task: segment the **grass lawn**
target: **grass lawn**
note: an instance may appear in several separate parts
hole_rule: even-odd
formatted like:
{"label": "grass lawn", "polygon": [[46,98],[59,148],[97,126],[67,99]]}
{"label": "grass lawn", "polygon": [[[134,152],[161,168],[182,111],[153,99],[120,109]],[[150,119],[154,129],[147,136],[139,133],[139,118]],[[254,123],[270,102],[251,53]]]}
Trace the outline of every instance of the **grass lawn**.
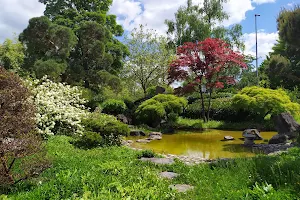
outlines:
{"label": "grass lawn", "polygon": [[[300,149],[292,149],[289,154],[275,157],[266,157],[262,156],[251,159],[237,159],[233,161],[223,161],[212,165],[204,164],[189,166],[177,161],[173,165],[165,166],[159,166],[137,160],[139,152],[124,147],[98,148],[87,150],[79,149],[70,144],[71,138],[64,136],[54,136],[49,139],[47,143],[48,153],[52,160],[53,166],[45,171],[40,177],[18,184],[6,194],[8,196],[1,195],[0,199],[26,199],[30,200],[57,199],[82,199],[86,200],[95,199],[142,199],[193,199],[269,199],[297,199],[300,192],[300,161],[299,157],[300,153]],[[169,188],[168,185],[177,183],[194,185],[195,189],[186,193],[177,193]],[[157,174],[163,171],[173,171],[181,175],[173,180],[167,180],[159,178]]]}

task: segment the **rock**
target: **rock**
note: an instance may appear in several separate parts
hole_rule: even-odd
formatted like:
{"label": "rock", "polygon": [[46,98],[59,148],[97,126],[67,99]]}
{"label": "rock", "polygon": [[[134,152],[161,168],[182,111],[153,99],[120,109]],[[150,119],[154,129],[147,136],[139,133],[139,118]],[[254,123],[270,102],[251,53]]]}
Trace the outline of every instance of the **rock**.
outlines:
{"label": "rock", "polygon": [[143,157],[139,160],[143,161],[147,161],[157,164],[163,164],[167,165],[168,164],[172,164],[174,163],[174,159],[170,158],[145,158]]}
{"label": "rock", "polygon": [[146,135],[143,131],[139,130],[131,130],[130,132],[130,136],[146,136]]}
{"label": "rock", "polygon": [[243,131],[242,136],[246,138],[248,137],[249,138],[251,137],[252,139],[254,135],[256,137],[253,139],[258,140],[263,140],[263,139],[260,134],[258,130],[256,129],[247,129]]}
{"label": "rock", "polygon": [[164,87],[156,86],[156,94],[162,94],[166,92],[164,91],[166,91]]}
{"label": "rock", "polygon": [[282,113],[280,114],[272,117],[276,128],[278,132],[278,134],[283,134],[288,136],[288,139],[292,139],[297,137],[299,134],[300,130],[300,126],[289,113]]}
{"label": "rock", "polygon": [[286,143],[288,139],[288,136],[284,134],[277,134],[275,135],[269,140],[269,144],[275,144]]}
{"label": "rock", "polygon": [[134,142],[131,140],[127,140],[127,143],[132,144]]}
{"label": "rock", "polygon": [[151,136],[146,139],[149,140],[160,140],[163,138],[161,136],[157,135],[151,135]]}
{"label": "rock", "polygon": [[129,124],[129,120],[127,118],[124,114],[119,114],[116,116],[118,120],[126,124]]}
{"label": "rock", "polygon": [[172,172],[161,172],[159,175],[160,177],[168,179],[173,179],[177,177],[178,175],[179,177],[179,174]]}
{"label": "rock", "polygon": [[177,184],[175,185],[170,185],[169,188],[176,190],[178,192],[186,192],[190,190],[194,189],[194,186],[189,185],[185,184]]}
{"label": "rock", "polygon": [[149,136],[162,136],[162,133],[160,132],[153,132],[149,133]]}
{"label": "rock", "polygon": [[136,142],[141,143],[149,143],[150,141],[151,140],[143,139],[140,139],[136,140]]}
{"label": "rock", "polygon": [[224,136],[224,140],[222,141],[234,140],[234,137],[230,136]]}

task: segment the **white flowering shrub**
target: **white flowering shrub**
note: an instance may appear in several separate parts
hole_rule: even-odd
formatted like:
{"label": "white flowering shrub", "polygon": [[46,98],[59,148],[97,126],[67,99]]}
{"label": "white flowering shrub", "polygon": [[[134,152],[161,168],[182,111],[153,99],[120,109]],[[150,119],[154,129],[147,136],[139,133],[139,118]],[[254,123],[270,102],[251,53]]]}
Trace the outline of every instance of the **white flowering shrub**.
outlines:
{"label": "white flowering shrub", "polygon": [[72,87],[68,85],[61,83],[55,83],[45,77],[39,80],[34,80],[29,83],[32,89],[33,97],[35,103],[38,111],[36,116],[38,131],[39,133],[49,135],[53,135],[58,133],[71,135],[78,134],[82,133],[83,129],[81,122],[81,118],[85,117],[88,112],[83,104],[86,102],[81,96],[81,92],[78,87]]}

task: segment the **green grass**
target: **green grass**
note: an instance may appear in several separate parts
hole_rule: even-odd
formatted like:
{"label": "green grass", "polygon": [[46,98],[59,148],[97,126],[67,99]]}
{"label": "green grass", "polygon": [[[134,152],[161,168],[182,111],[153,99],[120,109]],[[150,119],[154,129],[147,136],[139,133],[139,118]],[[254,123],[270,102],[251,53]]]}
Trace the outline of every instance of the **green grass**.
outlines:
{"label": "green grass", "polygon": [[[16,185],[11,191],[6,194],[9,199],[36,199],[40,200],[47,199],[84,199],[88,200],[99,199],[157,199],[161,200],[168,199],[259,199],[297,199],[300,191],[300,168],[299,149],[294,149],[288,154],[276,157],[266,157],[262,156],[251,159],[238,159],[231,161],[223,161],[212,165],[204,164],[193,166],[187,166],[177,160],[175,164],[168,166],[159,166],[137,160],[139,152],[124,147],[104,148],[98,148],[87,150],[79,149],[70,144],[71,138],[64,136],[55,136],[50,138],[47,144],[48,155],[52,158],[53,165],[39,177]],[[177,193],[168,188],[168,185],[177,183],[184,184],[190,184],[195,186],[194,190],[184,194]],[[167,170],[177,172],[180,176],[171,181],[158,178],[157,173]],[[3,195],[0,199],[6,199]]]}

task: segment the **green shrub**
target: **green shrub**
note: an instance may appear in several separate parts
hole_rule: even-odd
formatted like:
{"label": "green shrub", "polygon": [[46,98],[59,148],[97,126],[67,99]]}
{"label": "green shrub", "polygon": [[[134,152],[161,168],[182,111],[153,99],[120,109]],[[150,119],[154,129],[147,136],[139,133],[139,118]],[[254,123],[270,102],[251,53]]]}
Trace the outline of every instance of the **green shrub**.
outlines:
{"label": "green shrub", "polygon": [[80,147],[92,148],[95,147],[102,145],[102,138],[99,133],[90,131],[85,131],[78,141],[76,141],[76,145]]}
{"label": "green shrub", "polygon": [[102,103],[102,110],[103,108],[102,112],[108,114],[116,115],[118,114],[122,114],[126,109],[126,104],[123,102],[125,101],[113,99],[109,99],[107,100],[106,101]]}
{"label": "green shrub", "polygon": [[[214,120],[220,120],[224,121],[235,122],[246,121],[254,118],[254,114],[253,114],[248,111],[242,109],[238,109],[233,106],[232,103],[232,98],[226,97],[228,98],[220,98],[212,99],[211,101],[210,118]],[[197,119],[201,118],[201,114],[202,110],[201,101],[197,100],[187,106],[182,116],[188,118]],[[205,101],[205,108],[209,107],[208,106],[208,101]]]}
{"label": "green shrub", "polygon": [[158,125],[166,114],[165,110],[162,104],[157,101],[156,101],[153,99],[149,99],[141,104],[135,112],[137,117],[136,118],[139,122],[144,123],[150,126],[155,127]]}
{"label": "green shrub", "polygon": [[102,138],[102,142],[101,144],[105,146],[113,146],[115,145],[120,146],[121,144],[121,138],[122,136],[126,136],[129,134],[130,130],[127,125],[119,121],[113,116],[108,115],[104,114],[94,113],[87,118],[82,121],[86,131],[93,132],[99,134]]}
{"label": "green shrub", "polygon": [[187,102],[184,98],[180,97],[176,97],[175,95],[165,94],[159,94],[150,99],[143,102],[137,109],[135,113],[138,120],[142,123],[144,123],[150,126],[154,127],[158,126],[162,119],[169,120],[168,117],[170,113],[178,114],[182,113],[184,108],[187,104]]}
{"label": "green shrub", "polygon": [[282,112],[289,112],[294,115],[300,114],[300,105],[292,102],[290,98],[284,90],[280,89],[275,90],[253,86],[254,87],[247,87],[243,89],[237,94],[233,97],[233,101],[232,105],[238,109],[244,109],[251,112],[256,114],[260,119],[264,119],[265,116],[269,114],[274,115],[278,114]]}
{"label": "green shrub", "polygon": [[143,150],[139,152],[137,156],[138,158],[139,159],[143,157],[146,158],[151,158],[155,157],[155,153],[151,150]]}

